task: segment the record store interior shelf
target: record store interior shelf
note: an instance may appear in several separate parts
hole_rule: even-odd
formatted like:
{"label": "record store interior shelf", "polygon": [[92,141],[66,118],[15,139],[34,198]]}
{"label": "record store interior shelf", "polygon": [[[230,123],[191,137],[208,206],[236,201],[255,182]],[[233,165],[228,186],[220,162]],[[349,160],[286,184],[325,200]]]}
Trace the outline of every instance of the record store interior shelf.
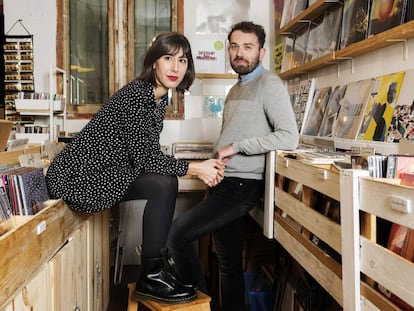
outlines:
{"label": "record store interior shelf", "polygon": [[[369,53],[382,48],[396,44],[403,44],[404,51],[404,55],[407,55],[407,40],[414,37],[414,20],[413,20],[358,42],[352,44],[344,48],[325,55],[299,66],[280,73],[279,76],[285,80],[289,80],[310,72],[319,69],[338,63],[351,60],[355,57]],[[337,2],[327,2],[320,0],[304,11],[278,31],[278,35],[288,36],[298,30],[303,23],[313,19],[330,5],[337,4]]]}
{"label": "record store interior shelf", "polygon": [[[401,206],[411,207],[414,199],[412,188],[397,184],[395,179],[377,178],[367,177],[368,172],[360,170],[339,170],[327,165],[312,165],[303,163],[285,152],[271,151],[266,155],[266,181],[264,201],[263,233],[268,237],[276,239],[291,255],[345,310],[399,310],[393,302],[386,298],[376,289],[375,282],[397,294],[413,307],[414,301],[412,290],[414,283],[414,263],[386,249],[376,241],[376,225],[377,217],[414,229],[414,221],[411,209],[403,213]],[[328,212],[332,207],[336,208],[334,213]]]}
{"label": "record store interior shelf", "polygon": [[[106,310],[109,302],[109,221],[109,211],[92,215],[73,211],[61,200],[47,200],[43,209],[34,215],[28,216],[15,216],[5,221],[0,223],[0,248],[2,252],[0,259],[0,310],[64,310],[70,308],[78,310],[91,310],[95,311]],[[14,165],[19,162],[18,155],[40,152],[40,145],[26,149],[0,153],[0,165]]]}

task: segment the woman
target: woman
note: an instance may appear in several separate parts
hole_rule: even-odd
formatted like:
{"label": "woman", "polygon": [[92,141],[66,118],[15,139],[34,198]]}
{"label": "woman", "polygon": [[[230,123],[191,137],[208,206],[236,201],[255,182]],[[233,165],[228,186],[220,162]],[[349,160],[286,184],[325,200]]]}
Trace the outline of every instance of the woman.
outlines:
{"label": "woman", "polygon": [[116,92],[82,130],[63,150],[53,161],[47,172],[46,179],[50,198],[62,198],[72,209],[91,213],[98,212],[111,207],[118,202],[139,199],[147,199],[143,219],[142,272],[138,279],[135,292],[136,296],[145,297],[171,302],[183,302],[195,298],[195,288],[182,283],[167,263],[166,243],[175,208],[178,187],[177,176],[188,174],[195,175],[212,187],[223,179],[224,162],[212,159],[197,163],[191,163],[163,154],[160,148],[159,138],[163,127],[168,90],[173,88],[182,93],[190,87],[195,77],[194,66],[189,42],[183,35],[173,32],[159,34],[151,45],[145,57],[143,69],[139,77]]}

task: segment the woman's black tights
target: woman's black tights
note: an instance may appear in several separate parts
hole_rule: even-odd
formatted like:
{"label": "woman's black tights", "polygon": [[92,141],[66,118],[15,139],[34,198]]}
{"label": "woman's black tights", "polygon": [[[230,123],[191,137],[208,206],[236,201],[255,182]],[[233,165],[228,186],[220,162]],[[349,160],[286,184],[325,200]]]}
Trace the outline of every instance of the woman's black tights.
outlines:
{"label": "woman's black tights", "polygon": [[165,249],[169,232],[174,214],[178,189],[178,181],[176,176],[145,173],[139,176],[130,186],[122,200],[125,201],[143,199],[147,200],[143,216],[142,241],[142,256],[146,258],[153,258],[161,256],[161,250]]}

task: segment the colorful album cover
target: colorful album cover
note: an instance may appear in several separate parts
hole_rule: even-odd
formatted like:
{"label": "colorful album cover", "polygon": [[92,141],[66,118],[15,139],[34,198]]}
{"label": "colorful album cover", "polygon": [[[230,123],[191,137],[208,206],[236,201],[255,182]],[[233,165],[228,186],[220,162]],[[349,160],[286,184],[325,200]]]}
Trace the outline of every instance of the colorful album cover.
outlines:
{"label": "colorful album cover", "polygon": [[387,133],[386,142],[399,142],[403,140],[414,141],[414,73],[414,69],[406,71],[404,79],[401,87],[399,96],[392,115],[390,124],[388,128]]}
{"label": "colorful album cover", "polygon": [[332,136],[332,129],[337,117],[340,105],[340,102],[344,96],[347,86],[346,85],[342,86],[335,86],[329,98],[329,100],[326,106],[324,115],[319,129],[318,136],[323,136],[328,137]]}
{"label": "colorful album cover", "polygon": [[383,32],[392,28],[400,25],[404,23],[407,1],[408,0],[372,0],[370,16],[369,27],[369,36],[377,34]]}
{"label": "colorful album cover", "polygon": [[370,5],[370,0],[344,0],[343,15],[341,30],[340,47],[342,49],[351,44],[366,39],[368,30],[369,13]]}
{"label": "colorful album cover", "polygon": [[371,94],[369,98],[368,103],[365,109],[363,122],[358,134],[358,139],[362,140],[385,141],[387,130],[390,125],[395,106],[398,100],[401,87],[406,73],[402,71],[396,73],[388,74],[375,78]]}
{"label": "colorful album cover", "polygon": [[309,35],[310,23],[306,23],[303,27],[299,29],[296,35],[293,52],[292,64],[292,68],[295,68],[303,64],[304,64],[306,49]]}
{"label": "colorful album cover", "polygon": [[322,34],[320,38],[318,53],[319,57],[334,51],[338,49],[338,44],[341,27],[343,11],[343,7],[341,4],[337,6],[333,6],[326,10],[324,16],[322,24]]}
{"label": "colorful album cover", "polygon": [[325,110],[326,105],[329,99],[331,91],[331,87],[324,87],[316,90],[306,120],[302,133],[303,135],[316,136],[318,133],[319,129]]}
{"label": "colorful album cover", "polygon": [[370,95],[374,79],[366,79],[359,81],[355,81],[348,84],[343,99],[341,100],[338,115],[332,131],[332,136],[340,138],[355,139],[358,133],[363,117],[364,112]]}

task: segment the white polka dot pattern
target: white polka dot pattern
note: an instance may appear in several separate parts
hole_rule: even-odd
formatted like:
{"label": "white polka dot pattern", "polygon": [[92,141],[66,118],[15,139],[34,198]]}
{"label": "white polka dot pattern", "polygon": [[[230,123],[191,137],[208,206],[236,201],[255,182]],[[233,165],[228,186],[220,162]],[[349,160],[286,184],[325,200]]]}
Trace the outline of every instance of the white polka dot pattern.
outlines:
{"label": "white polka dot pattern", "polygon": [[46,174],[46,180],[50,198],[62,198],[72,209],[88,212],[98,212],[111,207],[121,199],[131,183],[143,172],[174,175],[180,176],[185,175],[188,169],[188,163],[163,154],[160,149],[159,138],[163,127],[163,123],[167,101],[165,96],[156,107],[153,89],[151,85],[138,80],[134,80],[116,92],[82,130],[61,152],[53,161]]}

